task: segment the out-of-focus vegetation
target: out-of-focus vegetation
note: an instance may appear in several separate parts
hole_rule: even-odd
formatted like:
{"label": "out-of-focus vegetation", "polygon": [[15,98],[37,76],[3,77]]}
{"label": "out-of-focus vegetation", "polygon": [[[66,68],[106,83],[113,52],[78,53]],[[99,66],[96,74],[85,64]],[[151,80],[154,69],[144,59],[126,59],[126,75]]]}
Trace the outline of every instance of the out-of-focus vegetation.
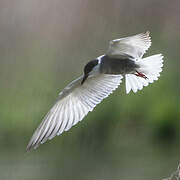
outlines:
{"label": "out-of-focus vegetation", "polygon": [[[44,179],[42,180],[57,179],[97,180],[102,179],[144,180],[161,179],[168,176],[175,168],[180,156],[180,100],[179,96],[180,88],[179,78],[180,56],[180,1],[158,0],[113,0],[109,1],[103,0],[75,0],[63,1],[34,0],[30,1],[16,0],[12,1],[2,0],[0,4],[0,105],[0,179],[5,180]],[[69,131],[39,147],[36,151],[25,153],[26,146],[33,132],[49,109],[55,100],[60,90],[68,83],[80,75],[86,63],[96,57],[103,54],[107,48],[109,40],[147,31],[151,31],[152,41],[152,46],[146,55],[161,53],[164,55],[164,69],[159,80],[136,94],[125,95],[124,83],[108,98],[103,101],[100,105],[81,122]]]}

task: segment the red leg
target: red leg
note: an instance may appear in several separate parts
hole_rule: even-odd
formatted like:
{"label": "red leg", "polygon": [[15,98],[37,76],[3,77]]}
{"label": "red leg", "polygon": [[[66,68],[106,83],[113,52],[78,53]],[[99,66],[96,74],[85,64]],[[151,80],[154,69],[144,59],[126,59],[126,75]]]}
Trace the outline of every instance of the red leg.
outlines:
{"label": "red leg", "polygon": [[141,77],[145,79],[147,79],[147,78],[143,73],[136,71],[135,75]]}

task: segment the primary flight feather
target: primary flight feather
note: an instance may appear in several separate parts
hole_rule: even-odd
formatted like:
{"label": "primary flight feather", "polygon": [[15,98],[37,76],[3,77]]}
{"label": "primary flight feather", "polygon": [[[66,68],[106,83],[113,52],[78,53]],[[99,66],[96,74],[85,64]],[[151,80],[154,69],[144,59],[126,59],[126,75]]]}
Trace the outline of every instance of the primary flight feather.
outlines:
{"label": "primary flight feather", "polygon": [[77,79],[73,81],[63,89],[54,105],[50,110],[34,133],[27,147],[27,151],[30,151],[32,149],[36,149],[39,145],[56,136],[61,134],[65,131],[67,131],[73,126],[83,119],[87,114],[88,112],[93,110],[95,106],[101,102],[105,98],[109,96],[120,84],[122,80],[123,76],[125,76],[126,84],[126,91],[128,94],[131,90],[135,93],[139,90],[158,79],[162,70],[163,64],[163,56],[160,54],[158,54],[144,58],[142,58],[144,54],[148,49],[151,45],[151,39],[148,32],[124,38],[114,40],[110,41],[108,50],[106,54],[99,57],[93,60],[86,64],[84,68],[84,74]]}

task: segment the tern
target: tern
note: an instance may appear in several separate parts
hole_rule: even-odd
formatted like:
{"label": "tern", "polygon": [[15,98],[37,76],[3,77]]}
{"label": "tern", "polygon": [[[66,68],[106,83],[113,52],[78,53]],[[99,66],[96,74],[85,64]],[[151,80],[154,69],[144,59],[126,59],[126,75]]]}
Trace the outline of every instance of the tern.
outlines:
{"label": "tern", "polygon": [[109,46],[107,51],[105,55],[100,56],[93,60],[92,60],[85,65],[83,75],[73,81],[64,88],[60,93],[55,103],[47,114],[42,121],[39,126],[35,131],[28,145],[26,150],[29,151],[37,148],[41,144],[68,130],[73,126],[83,119],[88,113],[94,109],[96,105],[100,103],[103,99],[107,97],[119,86],[124,76],[125,78],[126,93],[128,94],[131,90],[135,93],[139,90],[158,79],[162,70],[163,64],[163,58],[162,54],[158,54],[143,58],[144,53],[148,50],[151,45],[151,39],[148,32],[143,33],[127,37],[113,40],[109,42]]}

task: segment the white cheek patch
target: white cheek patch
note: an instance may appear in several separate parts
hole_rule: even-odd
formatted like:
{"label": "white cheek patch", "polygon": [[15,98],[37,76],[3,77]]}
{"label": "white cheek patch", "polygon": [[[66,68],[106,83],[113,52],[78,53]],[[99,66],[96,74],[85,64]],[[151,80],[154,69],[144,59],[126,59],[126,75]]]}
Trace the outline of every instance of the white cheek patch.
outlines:
{"label": "white cheek patch", "polygon": [[100,64],[102,59],[105,55],[100,55],[102,56],[97,57],[98,61],[98,64]]}

